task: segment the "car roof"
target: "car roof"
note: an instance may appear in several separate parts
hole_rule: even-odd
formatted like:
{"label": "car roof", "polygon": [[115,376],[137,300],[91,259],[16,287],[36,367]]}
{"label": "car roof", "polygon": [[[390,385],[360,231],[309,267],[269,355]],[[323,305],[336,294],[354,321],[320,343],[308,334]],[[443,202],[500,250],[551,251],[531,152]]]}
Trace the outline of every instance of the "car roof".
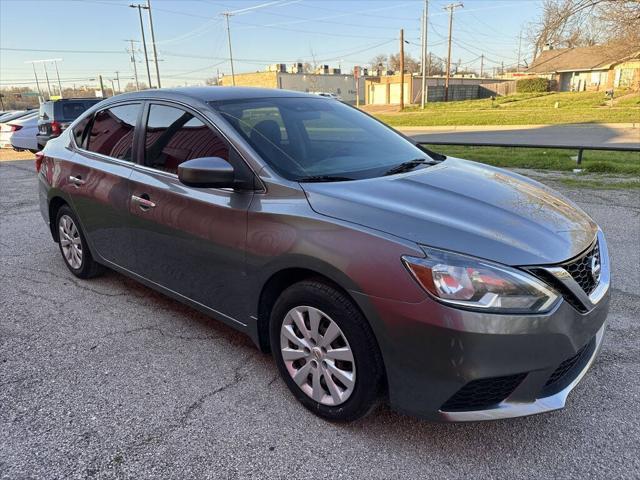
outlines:
{"label": "car roof", "polygon": [[112,98],[125,99],[146,98],[169,99],[181,99],[190,98],[202,102],[237,100],[263,98],[286,97],[316,97],[303,92],[277,89],[246,87],[229,87],[212,86],[208,87],[187,87],[156,89],[152,89],[122,94]]}

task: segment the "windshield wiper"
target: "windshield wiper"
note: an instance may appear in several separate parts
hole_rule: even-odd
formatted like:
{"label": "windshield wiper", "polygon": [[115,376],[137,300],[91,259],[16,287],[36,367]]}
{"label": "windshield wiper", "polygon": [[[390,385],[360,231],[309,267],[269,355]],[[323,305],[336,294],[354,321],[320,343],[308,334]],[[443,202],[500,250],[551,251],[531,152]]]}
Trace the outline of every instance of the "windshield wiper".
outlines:
{"label": "windshield wiper", "polygon": [[436,161],[424,159],[420,158],[421,159],[413,159],[402,163],[388,170],[383,174],[386,176],[401,173],[407,172],[412,170],[416,167],[422,164],[426,164],[433,165],[437,163]]}
{"label": "windshield wiper", "polygon": [[316,182],[331,182],[346,181],[355,180],[352,178],[343,176],[323,175],[315,175],[313,176],[302,177],[297,180],[299,182],[309,182],[307,183]]}

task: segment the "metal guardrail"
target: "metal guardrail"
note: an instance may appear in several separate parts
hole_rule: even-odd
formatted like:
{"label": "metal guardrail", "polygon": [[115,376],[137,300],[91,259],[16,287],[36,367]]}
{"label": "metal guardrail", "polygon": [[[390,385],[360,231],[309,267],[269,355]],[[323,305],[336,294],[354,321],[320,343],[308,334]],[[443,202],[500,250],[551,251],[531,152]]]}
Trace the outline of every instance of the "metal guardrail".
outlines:
{"label": "metal guardrail", "polygon": [[514,144],[487,142],[468,142],[446,141],[422,141],[417,142],[423,145],[440,145],[484,147],[524,148],[558,149],[571,150],[577,150],[578,154],[576,162],[579,166],[582,162],[583,153],[585,150],[606,151],[621,151],[640,152],[640,147],[628,145],[622,146],[614,146],[610,145],[606,146],[587,146],[565,145],[556,145],[526,144],[520,143]]}

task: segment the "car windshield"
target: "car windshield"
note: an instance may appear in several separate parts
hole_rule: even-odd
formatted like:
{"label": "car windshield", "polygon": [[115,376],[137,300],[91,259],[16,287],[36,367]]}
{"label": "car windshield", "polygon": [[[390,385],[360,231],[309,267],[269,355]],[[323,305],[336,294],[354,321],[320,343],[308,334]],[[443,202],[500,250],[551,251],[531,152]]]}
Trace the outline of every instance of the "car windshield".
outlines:
{"label": "car windshield", "polygon": [[270,166],[287,179],[298,181],[337,181],[370,178],[383,175],[399,165],[412,161],[418,166],[421,160],[428,162],[434,161],[426,153],[384,125],[355,109],[340,102],[323,98],[287,97],[210,102],[211,104],[226,120],[261,156]]}

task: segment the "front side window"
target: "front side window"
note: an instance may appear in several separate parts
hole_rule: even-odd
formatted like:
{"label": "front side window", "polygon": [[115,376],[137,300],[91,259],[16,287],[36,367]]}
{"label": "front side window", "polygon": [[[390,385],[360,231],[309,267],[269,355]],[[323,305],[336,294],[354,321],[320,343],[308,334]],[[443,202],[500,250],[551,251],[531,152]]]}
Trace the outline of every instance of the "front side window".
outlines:
{"label": "front side window", "polygon": [[281,175],[290,180],[311,181],[330,177],[341,180],[370,178],[383,175],[391,169],[401,164],[415,160],[428,162],[432,160],[426,153],[392,130],[361,112],[340,102],[322,98],[294,97],[269,98],[211,102],[212,107],[216,109],[233,128],[237,130],[265,161]]}
{"label": "front side window", "polygon": [[205,157],[219,157],[229,161],[229,149],[226,141],[222,138],[207,125],[190,113],[179,108],[151,104],[145,134],[145,165],[152,168],[167,172],[177,174],[178,165],[188,160]]}
{"label": "front side window", "polygon": [[139,104],[128,104],[109,108],[99,111],[95,114],[89,135],[86,150],[118,159],[129,161],[133,161],[132,155],[133,145],[134,131],[141,105]]}

